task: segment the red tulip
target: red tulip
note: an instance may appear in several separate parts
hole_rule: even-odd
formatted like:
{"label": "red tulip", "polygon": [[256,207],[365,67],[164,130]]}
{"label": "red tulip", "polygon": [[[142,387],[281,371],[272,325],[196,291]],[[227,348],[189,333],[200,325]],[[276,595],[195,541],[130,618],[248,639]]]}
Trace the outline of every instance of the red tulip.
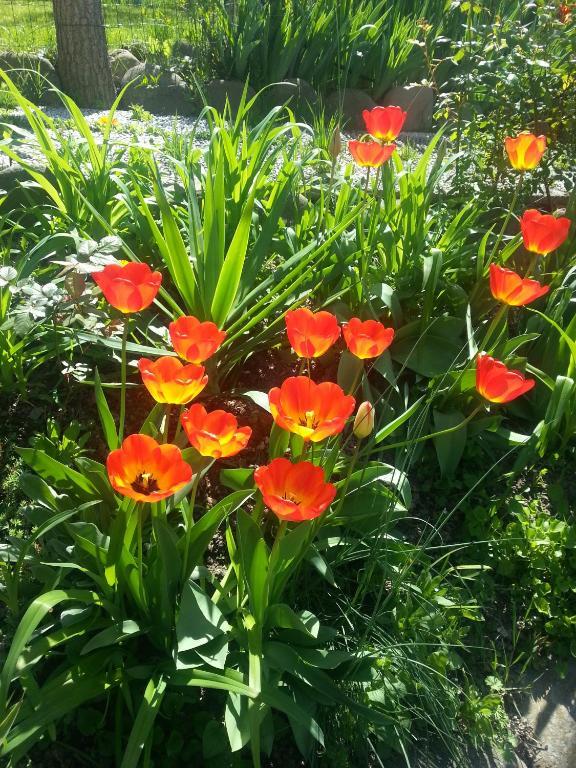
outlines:
{"label": "red tulip", "polygon": [[306,461],[293,464],[286,458],[276,458],[269,465],[258,467],[254,473],[255,482],[262,494],[264,502],[277,516],[280,520],[299,522],[319,517],[334,500],[337,488],[332,484],[325,482],[324,472],[322,468]]}
{"label": "red tulip", "polygon": [[204,389],[208,381],[204,367],[191,364],[185,365],[175,357],[165,356],[152,361],[142,357],[138,362],[138,366],[144,384],[156,402],[182,405],[191,401]]}
{"label": "red tulip", "polygon": [[476,389],[486,399],[494,403],[506,403],[511,401],[531,390],[535,385],[535,381],[531,379],[526,379],[520,371],[508,369],[505,364],[485,354],[480,354],[477,359],[476,370]]}
{"label": "red tulip", "polygon": [[181,452],[177,446],[169,444],[159,445],[152,437],[141,434],[133,434],[123,441],[121,448],[112,451],[107,457],[107,471],[111,485],[120,494],[142,502],[153,503],[171,496],[191,481],[193,473],[190,465],[183,460]]}
{"label": "red tulip", "polygon": [[396,144],[388,144],[383,146],[377,142],[349,141],[349,150],[357,164],[363,167],[379,167],[389,160],[396,148]]}
{"label": "red tulip", "polygon": [[533,134],[524,132],[515,137],[507,137],[505,140],[505,147],[511,164],[514,169],[521,171],[532,170],[538,165],[546,149],[546,138],[544,135],[536,136]]}
{"label": "red tulip", "polygon": [[140,311],[148,307],[154,300],[159,290],[162,280],[161,272],[153,272],[148,265],[143,263],[130,262],[125,264],[110,264],[100,271],[92,273],[93,278],[102,291],[107,301],[115,308],[126,314]]}
{"label": "red tulip", "polygon": [[287,312],[285,318],[288,336],[291,346],[299,357],[308,358],[320,357],[333,345],[340,335],[340,328],[334,315],[325,311],[314,313],[306,308],[300,308],[295,310]]}
{"label": "red tulip", "polygon": [[386,142],[390,142],[397,138],[401,131],[408,114],[398,106],[388,106],[386,107],[378,106],[370,110],[364,110],[362,114],[366,127],[368,133],[380,140]]}
{"label": "red tulip", "polygon": [[558,9],[558,15],[561,22],[565,24],[571,21],[572,13],[576,5],[570,4],[561,3]]}
{"label": "red tulip", "polygon": [[202,322],[192,316],[183,316],[170,323],[169,332],[172,344],[174,349],[180,357],[191,363],[198,364],[203,362],[212,356],[220,346],[226,336],[225,332],[220,330],[212,321]]}
{"label": "red tulip", "polygon": [[547,214],[542,214],[534,209],[528,209],[519,220],[525,249],[534,253],[546,255],[561,246],[567,238],[571,222],[567,217],[557,217]]}
{"label": "red tulip", "polygon": [[549,286],[544,286],[535,280],[523,278],[515,272],[492,263],[490,266],[490,286],[493,297],[498,301],[513,306],[522,306],[530,303],[549,292]]}
{"label": "red tulip", "polygon": [[357,318],[352,318],[343,328],[343,335],[350,352],[360,359],[368,359],[377,357],[390,346],[394,337],[394,329],[390,328],[386,328],[383,324],[374,320],[367,320],[363,322]]}
{"label": "red tulip", "polygon": [[194,404],[181,415],[181,423],[191,444],[201,455],[218,459],[234,456],[246,447],[252,433],[251,427],[239,427],[236,417],[231,413],[221,410],[216,410],[209,413],[201,404]]}
{"label": "red tulip", "polygon": [[300,436],[306,441],[318,442],[330,436],[338,434],[342,431],[355,406],[355,401],[353,397],[345,394],[337,384],[331,382],[315,383],[305,376],[287,378],[279,388],[273,388],[269,393],[269,401],[272,417],[279,427]]}

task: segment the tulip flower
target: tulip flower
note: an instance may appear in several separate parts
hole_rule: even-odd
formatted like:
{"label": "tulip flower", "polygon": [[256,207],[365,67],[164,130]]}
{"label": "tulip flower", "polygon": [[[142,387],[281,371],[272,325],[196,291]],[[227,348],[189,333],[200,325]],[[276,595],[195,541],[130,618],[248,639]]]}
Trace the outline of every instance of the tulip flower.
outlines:
{"label": "tulip flower", "polygon": [[269,465],[258,467],[254,473],[254,480],[262,494],[264,502],[277,516],[282,521],[290,521],[299,522],[319,517],[334,500],[337,490],[333,484],[326,482],[323,469],[307,461],[292,464],[287,458],[276,458]]}
{"label": "tulip flower", "polygon": [[511,306],[523,306],[532,302],[549,292],[549,286],[541,285],[538,281],[530,279],[523,278],[512,270],[504,268],[492,263],[490,266],[490,286],[493,297],[498,301]]}
{"label": "tulip flower", "polygon": [[306,376],[288,377],[280,386],[269,391],[269,401],[272,417],[278,426],[300,436],[306,441],[318,442],[330,436],[338,434],[342,431],[355,406],[354,397],[345,394],[337,384],[331,382],[315,383]]}
{"label": "tulip flower", "polygon": [[545,135],[536,136],[533,134],[524,132],[515,137],[506,137],[505,142],[505,147],[510,163],[515,170],[523,171],[532,170],[539,164],[546,149],[547,140]]}
{"label": "tulip flower", "polygon": [[141,434],[134,434],[126,438],[119,449],[113,450],[108,456],[106,465],[109,479],[112,486],[118,493],[138,501],[153,503],[171,496],[190,482],[192,478],[192,468],[183,460],[181,451],[177,446],[169,444],[159,445],[152,437]]}
{"label": "tulip flower", "polygon": [[536,254],[546,255],[562,245],[567,238],[571,222],[567,217],[557,217],[547,214],[542,214],[534,209],[528,209],[519,220],[525,249]]}
{"label": "tulip flower", "polygon": [[358,408],[354,422],[353,429],[354,435],[359,439],[363,439],[369,436],[373,432],[375,420],[375,410],[373,405],[367,401],[363,401]]}
{"label": "tulip flower", "polygon": [[352,318],[343,328],[343,335],[348,348],[351,353],[361,359],[368,359],[377,357],[390,346],[394,337],[394,329],[390,328],[386,328],[383,324],[374,320],[367,320],[363,322],[357,318]]}
{"label": "tulip flower", "polygon": [[161,272],[152,271],[146,263],[129,262],[124,264],[110,264],[100,271],[91,273],[93,278],[102,291],[108,303],[125,314],[137,312],[147,308],[154,300],[159,290],[162,280]]}
{"label": "tulip flower", "polygon": [[218,349],[226,337],[226,333],[218,329],[215,323],[209,321],[203,322],[192,316],[183,316],[169,324],[169,332],[173,348],[180,357],[191,363],[198,364],[203,362],[212,356]]}
{"label": "tulip flower", "polygon": [[531,390],[535,385],[535,380],[525,378],[521,372],[507,368],[505,364],[485,354],[480,354],[477,359],[476,370],[476,389],[484,398],[494,403],[506,403],[511,401]]}
{"label": "tulip flower", "polygon": [[408,114],[398,106],[388,106],[386,107],[378,106],[370,110],[364,110],[362,114],[366,127],[368,133],[375,138],[385,142],[390,142],[397,138],[401,131]]}
{"label": "tulip flower", "polygon": [[230,457],[235,455],[245,448],[253,432],[250,427],[239,427],[236,417],[231,413],[221,410],[209,412],[200,404],[194,404],[181,415],[181,422],[190,443],[202,456],[218,459]]}
{"label": "tulip flower", "polygon": [[159,403],[183,405],[194,399],[205,387],[208,381],[208,377],[205,373],[205,367],[190,364],[184,365],[180,360],[171,356],[163,356],[154,361],[142,357],[138,362],[138,367],[144,384],[154,399]]}
{"label": "tulip flower", "polygon": [[561,3],[558,9],[558,13],[559,19],[564,24],[568,23],[571,19],[572,15],[572,11],[576,8],[576,5],[570,4]]}
{"label": "tulip flower", "polygon": [[383,146],[377,142],[349,141],[349,150],[357,164],[363,167],[379,167],[389,160],[396,148],[396,144],[388,144]]}
{"label": "tulip flower", "polygon": [[304,358],[313,358],[320,357],[333,345],[340,335],[340,328],[334,315],[325,311],[314,313],[306,308],[300,308],[286,313],[285,319],[289,341],[293,349],[298,356]]}

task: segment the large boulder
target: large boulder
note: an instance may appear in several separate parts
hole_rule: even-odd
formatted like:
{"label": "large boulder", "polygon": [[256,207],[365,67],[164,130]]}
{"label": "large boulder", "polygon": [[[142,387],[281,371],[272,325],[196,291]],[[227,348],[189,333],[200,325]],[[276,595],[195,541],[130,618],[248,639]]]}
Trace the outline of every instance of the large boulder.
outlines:
{"label": "large boulder", "polygon": [[264,91],[266,103],[271,107],[279,105],[288,105],[291,110],[298,116],[303,115],[308,116],[317,107],[319,100],[318,95],[314,89],[307,81],[300,78],[296,78],[273,84]]}
{"label": "large boulder", "polygon": [[[215,109],[219,112],[223,112],[227,102],[233,114],[237,113],[245,86],[244,82],[232,80],[213,80],[206,85],[203,90],[203,94],[207,104]],[[248,85],[247,92],[247,100],[251,99],[255,94],[255,90]]]}
{"label": "large boulder", "polygon": [[157,65],[142,63],[133,67],[126,72],[121,83],[122,87],[131,83],[124,96],[123,101],[123,106],[139,105],[151,113],[162,115],[177,114],[187,116],[197,112],[197,107],[192,101],[190,92],[182,78],[173,72],[163,70]]}
{"label": "large boulder", "polygon": [[131,69],[141,64],[137,57],[132,54],[128,49],[115,49],[110,52],[109,56],[110,60],[110,64],[115,85],[120,85],[126,73]]}
{"label": "large boulder", "polygon": [[425,132],[431,129],[435,103],[434,92],[431,87],[418,84],[413,84],[405,86],[398,86],[387,92],[382,101],[383,106],[396,105],[407,111],[407,116],[403,129],[408,132]]}
{"label": "large boulder", "polygon": [[358,89],[344,89],[343,91],[331,93],[326,99],[325,104],[326,110],[329,115],[341,115],[342,119],[342,126],[351,129],[361,130],[366,128],[362,116],[363,110],[372,110],[376,105],[375,101],[367,94],[363,91]]}
{"label": "large boulder", "polygon": [[50,60],[44,56],[26,53],[0,52],[0,68],[7,72],[24,95],[31,100],[40,104],[61,104],[58,96],[52,91],[51,87],[61,88],[60,79],[54,66]]}

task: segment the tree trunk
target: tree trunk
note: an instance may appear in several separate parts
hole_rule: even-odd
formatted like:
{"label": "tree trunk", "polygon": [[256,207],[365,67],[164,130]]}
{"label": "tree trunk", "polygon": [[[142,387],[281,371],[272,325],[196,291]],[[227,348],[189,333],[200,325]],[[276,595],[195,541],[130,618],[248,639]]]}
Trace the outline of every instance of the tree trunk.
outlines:
{"label": "tree trunk", "polygon": [[79,106],[109,107],[114,100],[115,91],[108,53],[101,0],[53,0],[54,17],[56,29],[58,56],[57,68],[62,82],[63,90],[73,98]]}

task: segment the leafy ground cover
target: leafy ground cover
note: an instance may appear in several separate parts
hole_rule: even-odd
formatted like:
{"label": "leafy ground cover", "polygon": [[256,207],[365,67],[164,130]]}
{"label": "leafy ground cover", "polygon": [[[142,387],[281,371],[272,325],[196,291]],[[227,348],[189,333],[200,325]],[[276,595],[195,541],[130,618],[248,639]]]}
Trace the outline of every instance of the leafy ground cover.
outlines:
{"label": "leafy ground cover", "polygon": [[[333,122],[298,123],[284,106],[267,111],[260,96],[243,101],[236,115],[207,108],[189,133],[164,131],[161,168],[157,148],[134,133],[115,139],[115,106],[104,120],[89,121],[64,94],[67,121],[55,121],[23,96],[5,73],[0,77],[26,122],[6,129],[0,151],[28,170],[29,184],[0,200],[0,382],[3,413],[1,467],[2,671],[0,675],[0,753],[8,765],[143,765],[298,766],[470,764],[472,751],[497,747],[511,758],[519,744],[506,709],[523,671],[569,660],[575,649],[573,484],[576,350],[574,308],[575,200],[567,161],[573,156],[573,129],[557,118],[573,96],[570,68],[574,22],[547,3],[508,16],[500,43],[534,32],[533,48],[549,36],[550,67],[523,55],[493,58],[495,82],[509,97],[504,108],[475,93],[459,75],[491,69],[479,56],[492,30],[480,24],[487,10],[463,3],[451,9],[464,24],[463,44],[444,61],[420,39],[424,66],[441,84],[443,121],[422,153],[399,148],[404,112],[395,106],[365,114],[366,131],[348,142]],[[527,109],[521,72],[547,72],[535,85]],[[32,142],[43,158],[40,171],[21,156]],[[553,177],[562,179],[562,201],[550,194]],[[567,98],[551,99],[554,86]]]}

